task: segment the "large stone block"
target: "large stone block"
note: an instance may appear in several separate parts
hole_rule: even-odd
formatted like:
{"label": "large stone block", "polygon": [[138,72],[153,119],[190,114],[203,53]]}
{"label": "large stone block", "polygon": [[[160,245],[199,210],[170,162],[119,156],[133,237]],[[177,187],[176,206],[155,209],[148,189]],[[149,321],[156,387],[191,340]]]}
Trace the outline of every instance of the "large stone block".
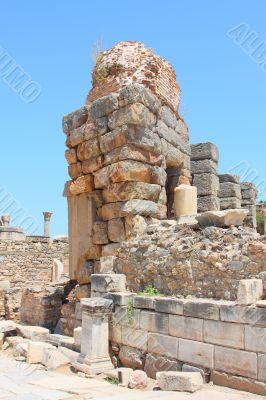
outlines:
{"label": "large stone block", "polygon": [[[266,354],[258,354],[258,379],[261,381],[266,382]],[[266,387],[265,389],[265,396],[266,394]],[[265,344],[264,345],[265,347]]]}
{"label": "large stone block", "polygon": [[120,242],[126,240],[125,228],[124,219],[120,218],[116,218],[108,221],[108,237],[110,241],[115,242]]}
{"label": "large stone block", "polygon": [[83,142],[84,138],[84,125],[82,126],[77,128],[68,133],[66,141],[66,145],[69,147],[75,147],[79,145]]}
{"label": "large stone block", "polygon": [[186,317],[175,315],[169,315],[169,331],[170,335],[180,338],[195,340],[199,341],[203,341],[203,320],[201,319],[196,318]]}
{"label": "large stone block", "polygon": [[74,129],[84,125],[88,118],[88,111],[86,107],[83,107],[63,117],[63,129],[65,133],[68,133]]}
{"label": "large stone block", "polygon": [[95,119],[98,118],[108,115],[114,111],[118,109],[119,105],[118,104],[118,94],[114,93],[110,93],[112,94],[105,96],[98,99],[93,102],[90,108],[90,113]]}
{"label": "large stone block", "polygon": [[156,119],[155,115],[149,111],[149,109],[140,103],[136,103],[129,105],[119,109],[113,112],[109,117],[108,125],[110,129],[114,129],[125,124],[139,125],[144,127],[151,128],[155,125]]}
{"label": "large stone block", "polygon": [[199,160],[210,159],[216,162],[218,162],[219,156],[218,149],[216,145],[212,143],[208,142],[207,143],[203,143],[195,144],[191,145],[191,160]]}
{"label": "large stone block", "polygon": [[99,146],[99,142],[98,138],[94,138],[94,139],[89,140],[82,143],[78,146],[77,152],[77,156],[80,161],[88,160],[90,159],[98,156],[101,155],[101,151]]}
{"label": "large stone block", "polygon": [[187,125],[182,118],[179,118],[177,121],[177,125],[175,129],[177,133],[181,136],[182,140],[187,143],[189,142],[189,136],[188,127]]}
{"label": "large stone block", "polygon": [[104,154],[104,166],[110,164],[125,160],[131,160],[138,161],[152,165],[156,165],[160,166],[163,162],[163,158],[161,154],[154,154],[153,152],[141,148],[131,144],[127,144],[120,147],[114,149],[108,153]]}
{"label": "large stone block", "polygon": [[215,346],[215,363],[214,367],[216,370],[251,378],[257,378],[257,353],[248,352],[240,350],[236,350],[223,347]]}
{"label": "large stone block", "polygon": [[111,292],[104,294],[103,297],[110,300],[112,300],[113,304],[116,305],[123,306],[127,306],[132,303],[133,298],[134,294],[129,292],[120,292],[116,293]]}
{"label": "large stone block", "polygon": [[142,85],[137,83],[133,83],[122,88],[119,94],[119,107],[123,107],[129,104],[137,103],[141,103],[150,109],[153,113],[157,113],[162,105],[159,100],[152,92],[152,91],[146,88]]}
{"label": "large stone block", "polygon": [[193,174],[197,174],[206,173],[213,174],[217,175],[218,166],[217,162],[214,161],[210,159],[205,159],[203,160],[199,160],[191,161],[191,173]]}
{"label": "large stone block", "polygon": [[166,106],[162,106],[159,110],[158,117],[169,127],[173,129],[175,129],[177,125],[177,118],[173,111],[170,108]]}
{"label": "large stone block", "polygon": [[115,311],[113,315],[113,320],[116,325],[119,325],[123,327],[128,327],[132,329],[139,329],[140,315],[140,310],[136,309],[134,309],[132,313],[128,313],[128,307],[126,306],[115,306]]}
{"label": "large stone block", "polygon": [[239,306],[233,303],[234,304],[225,304],[220,306],[220,317],[222,321],[241,323],[244,323],[254,325],[264,326],[266,323],[266,309],[264,308],[251,307]]}
{"label": "large stone block", "polygon": [[[266,328],[256,326],[252,325],[246,325],[245,328],[245,350],[253,351],[255,352],[266,353]],[[266,378],[266,373],[265,376]]]}
{"label": "large stone block", "polygon": [[93,235],[92,240],[94,244],[105,244],[109,243],[109,241],[107,231],[107,223],[103,221],[95,221],[93,225]]}
{"label": "large stone block", "polygon": [[151,201],[145,200],[139,200],[130,200],[126,202],[111,203],[103,205],[102,210],[102,218],[105,220],[110,220],[116,218],[124,217],[132,215],[140,215],[154,217],[158,217],[159,212],[159,208],[157,204]]}
{"label": "large stone block", "polygon": [[156,311],[168,314],[178,314],[182,315],[183,313],[183,309],[184,301],[176,299],[170,298],[156,298],[154,302],[155,308]]}
{"label": "large stone block", "polygon": [[187,155],[190,156],[191,153],[189,144],[185,142],[182,138],[175,130],[168,127],[167,126],[163,121],[159,120],[157,124],[155,129],[161,139],[166,141],[170,144],[176,148],[177,148]]}
{"label": "large stone block", "polygon": [[237,295],[237,300],[238,304],[242,305],[246,305],[255,304],[257,300],[261,299],[263,295],[263,281],[260,279],[241,279],[239,283]]}
{"label": "large stone block", "polygon": [[148,352],[151,353],[166,356],[166,357],[177,358],[178,356],[178,339],[174,337],[169,336],[155,333],[149,333],[148,336]]}
{"label": "large stone block", "polygon": [[204,367],[208,368],[213,369],[214,365],[214,346],[210,344],[203,343],[184,339],[179,339],[179,352],[178,359],[185,362],[190,363]]}
{"label": "large stone block", "polygon": [[74,179],[78,178],[82,173],[82,167],[80,162],[74,164],[72,164],[68,166],[68,173],[71,178]]}
{"label": "large stone block", "polygon": [[132,347],[126,346],[122,346],[119,352],[119,358],[123,366],[126,367],[137,369],[142,369],[144,365],[144,356],[141,350]]}
{"label": "large stone block", "polygon": [[105,256],[101,257],[99,262],[97,266],[97,268],[95,268],[95,272],[96,274],[107,273],[112,273],[114,272],[114,268],[116,257],[114,256]]}
{"label": "large stone block", "polygon": [[213,371],[212,375],[214,384],[219,386],[223,386],[241,391],[245,391],[251,393],[253,393],[264,396],[266,395],[266,385],[261,382],[254,380],[237,376],[228,375],[228,374],[215,371]]}
{"label": "large stone block", "polygon": [[240,177],[239,175],[231,174],[223,174],[219,175],[220,184],[221,183],[228,182],[236,183],[234,184],[240,184]]}
{"label": "large stone block", "polygon": [[166,171],[162,167],[154,166],[151,171],[151,183],[160,185],[161,186],[165,186],[167,177]]}
{"label": "large stone block", "polygon": [[174,166],[188,170],[190,169],[190,157],[178,148],[174,146],[164,139],[161,139],[162,147],[162,154],[165,158],[166,163],[167,167],[174,167]]}
{"label": "large stone block", "polygon": [[93,274],[91,277],[91,290],[97,292],[103,293],[110,292],[122,292],[126,291],[126,276],[123,274]]}
{"label": "large stone block", "polygon": [[161,151],[161,144],[160,139],[157,134],[151,131],[150,129],[140,126],[129,125],[125,124],[111,131],[100,137],[100,148],[103,153],[108,153],[115,149],[128,144],[135,146],[140,149],[148,151],[156,155],[160,155]]}
{"label": "large stone block", "polygon": [[133,304],[134,308],[137,308],[154,310],[155,304],[155,298],[154,297],[150,297],[138,295],[134,297]]}
{"label": "large stone block", "polygon": [[136,329],[133,327],[122,327],[122,332],[121,343],[125,345],[129,346],[146,351],[147,351],[148,337],[148,333],[145,331],[140,329]]}
{"label": "large stone block", "polygon": [[103,197],[104,203],[109,203],[121,201],[125,201],[135,199],[142,199],[146,200],[157,201],[159,197],[161,189],[161,186],[147,183],[143,182],[122,182],[118,183],[114,183],[103,189]]}
{"label": "large stone block", "polygon": [[175,372],[170,371],[166,372],[157,372],[156,377],[159,386],[161,390],[168,391],[190,392],[193,393],[198,390],[202,388],[203,384],[203,378],[199,372]]}
{"label": "large stone block", "polygon": [[150,378],[155,379],[156,379],[156,373],[160,371],[176,371],[181,370],[181,365],[179,362],[164,356],[161,356],[148,353],[146,357],[145,363],[144,370]]}
{"label": "large stone block", "polygon": [[144,217],[143,217],[139,215],[134,215],[136,216],[129,216],[125,217],[125,224],[126,236],[127,240],[131,240],[135,238],[136,238],[144,233],[147,227],[147,223]]}
{"label": "large stone block", "polygon": [[102,168],[104,164],[103,163],[103,157],[104,156],[100,155],[89,159],[82,162],[82,172],[85,174],[87,174],[95,172]]}
{"label": "large stone block", "polygon": [[146,331],[165,334],[168,334],[169,330],[169,316],[166,314],[159,313],[150,311],[141,311],[140,318],[140,328]]}
{"label": "large stone block", "polygon": [[197,187],[198,191],[198,196],[209,196],[214,195],[214,196],[218,195],[220,184],[219,186],[219,181],[218,177],[214,174],[211,174],[203,173],[201,174],[195,174],[193,178],[193,185]]}
{"label": "large stone block", "polygon": [[241,185],[230,182],[223,182],[225,183],[220,183],[219,197],[224,198],[237,197],[235,198],[241,199],[241,191],[240,186]]}
{"label": "large stone block", "polygon": [[241,209],[229,209],[231,210],[215,211],[210,211],[200,214],[195,217],[196,219],[202,227],[212,226],[219,227],[239,226],[243,225],[244,220],[249,210]]}
{"label": "large stone block", "polygon": [[75,278],[78,282],[80,284],[87,284],[91,282],[91,275],[93,274],[94,270],[94,263],[91,261],[85,261],[75,272]]}
{"label": "large stone block", "polygon": [[187,300],[184,304],[184,312],[183,310],[184,315],[194,317],[200,318],[207,319],[219,320],[219,305],[217,302],[209,300],[196,299],[194,300]]}
{"label": "large stone block", "polygon": [[66,183],[64,191],[64,195],[65,197],[77,195],[84,193],[88,193],[94,190],[94,183],[93,176],[90,174],[82,176],[81,176],[76,179],[77,180],[66,182]]}
{"label": "large stone block", "polygon": [[220,208],[221,210],[232,209],[240,209],[241,207],[241,200],[236,197],[230,197],[228,198],[220,198]]}
{"label": "large stone block", "polygon": [[102,247],[102,255],[103,257],[110,256],[115,256],[119,249],[120,251],[121,247],[120,243],[111,243]]}
{"label": "large stone block", "polygon": [[67,149],[65,152],[65,157],[69,165],[74,164],[77,162],[77,158],[76,149]]}
{"label": "large stone block", "polygon": [[244,347],[244,325],[240,324],[224,322],[217,321],[205,320],[203,327],[203,335],[204,341],[209,343],[241,349],[245,348]]}
{"label": "large stone block", "polygon": [[219,211],[220,209],[220,200],[217,196],[213,196],[209,195],[211,196],[202,196],[198,197],[198,212],[215,211]]}

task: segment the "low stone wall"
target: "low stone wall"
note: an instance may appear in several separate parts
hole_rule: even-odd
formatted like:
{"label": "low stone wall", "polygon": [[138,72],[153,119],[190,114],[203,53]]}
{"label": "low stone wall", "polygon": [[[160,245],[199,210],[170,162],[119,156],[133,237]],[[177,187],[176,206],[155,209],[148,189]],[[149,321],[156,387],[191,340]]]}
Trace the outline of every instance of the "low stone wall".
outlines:
{"label": "low stone wall", "polygon": [[124,306],[123,298],[117,294],[112,298],[116,304],[110,331],[110,339],[112,343],[113,358],[125,366],[144,369],[149,376],[155,378],[156,371],[169,370],[188,370],[194,367],[199,367],[205,376],[210,376],[215,384],[227,386],[260,394],[266,396],[266,308],[261,308],[254,306],[240,306],[232,302],[193,299],[155,298],[135,296],[132,303]]}
{"label": "low stone wall", "polygon": [[[214,227],[208,227],[204,229],[193,229],[187,226],[178,225],[176,221],[153,221],[146,227],[145,233],[133,240],[123,243],[113,262],[115,272],[127,275],[127,284],[130,291],[135,292],[141,292],[146,285],[150,284],[159,290],[162,294],[180,296],[191,296],[230,300],[235,300],[238,286],[239,280],[254,277],[265,278],[266,237],[260,235],[249,228],[239,228],[233,227],[226,229]],[[100,264],[104,263],[101,258]]]}
{"label": "low stone wall", "polygon": [[19,311],[21,303],[21,299],[24,292],[30,287],[36,287],[43,286],[52,282],[55,277],[53,273],[57,267],[56,263],[62,263],[61,266],[66,274],[68,271],[68,243],[66,239],[51,240],[39,237],[27,237],[25,241],[18,241],[4,240],[0,241],[0,290],[4,292],[3,301],[0,300],[0,310],[5,310],[0,312],[2,318],[20,320]]}

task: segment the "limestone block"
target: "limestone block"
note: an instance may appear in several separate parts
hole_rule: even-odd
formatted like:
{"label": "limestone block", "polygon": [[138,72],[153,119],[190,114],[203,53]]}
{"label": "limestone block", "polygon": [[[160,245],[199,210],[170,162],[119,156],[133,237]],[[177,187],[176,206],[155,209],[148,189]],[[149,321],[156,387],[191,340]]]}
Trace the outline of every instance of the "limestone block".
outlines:
{"label": "limestone block", "polygon": [[42,364],[49,370],[54,370],[60,367],[66,366],[70,364],[71,363],[69,359],[61,352],[57,349],[54,349],[44,348],[42,358]]}
{"label": "limestone block", "polygon": [[68,166],[68,173],[71,178],[74,179],[78,178],[82,173],[82,167],[80,162],[74,164],[72,164]]}
{"label": "limestone block", "polygon": [[230,323],[217,321],[205,320],[203,328],[203,337],[205,342],[206,342],[223,346],[232,347],[240,349],[244,349],[244,328],[243,324]]}
{"label": "limestone block", "polygon": [[175,216],[178,218],[185,216],[196,215],[197,213],[197,188],[189,185],[187,184],[182,184],[180,185],[174,189],[174,202]]}
{"label": "limestone block", "polygon": [[240,186],[241,185],[230,182],[226,182],[222,183],[220,181],[220,184],[219,197],[223,198],[234,197],[241,199],[241,191]]}
{"label": "limestone block", "polygon": [[71,181],[66,183],[64,191],[64,195],[65,197],[77,195],[84,193],[87,193],[93,191],[94,187],[93,176],[90,174],[82,176],[81,176],[76,179],[77,180]]}
{"label": "limestone block", "polygon": [[111,256],[115,256],[117,252],[121,249],[121,244],[119,243],[111,243],[102,247],[102,256],[104,257]]}
{"label": "limestone block", "polygon": [[68,133],[67,137],[66,144],[68,147],[75,147],[79,145],[83,142],[84,138],[84,125],[82,126],[77,128]]}
{"label": "limestone block", "polygon": [[182,118],[179,118],[177,121],[177,125],[175,129],[177,133],[181,136],[182,140],[187,143],[189,142],[189,137],[188,128],[186,124]]}
{"label": "limestone block", "polygon": [[190,339],[199,341],[203,341],[203,320],[197,318],[185,317],[177,315],[169,315],[169,331],[170,335],[186,339]]}
{"label": "limestone block", "polygon": [[124,218],[125,222],[126,239],[129,240],[136,238],[144,233],[146,229],[147,225],[145,218],[139,215],[134,215],[136,216],[128,216]]}
{"label": "limestone block", "polygon": [[[258,380],[265,382],[266,382],[266,354],[258,354]],[[266,387],[265,389],[265,396],[266,394]],[[265,343],[265,340],[264,341]],[[264,345],[265,347],[265,344]]]}
{"label": "limestone block", "polygon": [[239,283],[237,297],[237,303],[241,305],[246,305],[255,304],[257,300],[261,299],[263,295],[263,281],[260,279],[241,279]]}
{"label": "limestone block", "polygon": [[87,141],[85,141],[78,146],[77,152],[77,156],[80,161],[88,160],[90,159],[98,156],[101,155],[101,151],[100,149],[99,142],[98,138],[95,138]]}
{"label": "limestone block", "polygon": [[[256,326],[252,325],[246,325],[245,328],[245,350],[247,350],[257,352],[266,353],[266,328]],[[266,379],[266,375],[265,373],[265,377]]]}
{"label": "limestone block", "polygon": [[165,158],[167,167],[172,167],[176,166],[180,168],[190,169],[190,156],[185,153],[178,148],[171,144],[166,140],[165,139],[161,139],[162,147],[162,154]]}
{"label": "limestone block", "polygon": [[14,357],[18,357],[22,356],[23,357],[27,357],[29,346],[29,340],[24,339],[26,340],[22,341],[21,341],[15,344],[14,343],[13,350],[13,355]]}
{"label": "limestone block", "polygon": [[110,292],[105,294],[104,293],[103,298],[104,298],[112,300],[112,301],[114,305],[125,306],[132,302],[134,294],[130,292],[118,292],[116,293]]}
{"label": "limestone block", "polygon": [[206,319],[219,320],[219,304],[215,301],[199,299],[194,299],[196,300],[188,300],[184,302],[184,312],[183,310],[184,315],[194,317]]}
{"label": "limestone block", "polygon": [[197,365],[208,368],[213,369],[214,365],[214,345],[183,339],[179,339],[179,352],[178,359],[187,363],[191,363]]}
{"label": "limestone block", "polygon": [[135,199],[141,199],[146,200],[157,201],[161,190],[161,186],[153,184],[142,182],[121,182],[119,183],[115,183],[110,185],[103,190],[103,199],[105,203],[110,203],[120,201],[125,201]]}
{"label": "limestone block", "polygon": [[94,244],[105,244],[109,243],[109,241],[107,231],[107,223],[103,221],[95,221],[93,225],[93,235],[92,240]]}
{"label": "limestone block", "polygon": [[133,160],[138,161],[152,165],[161,165],[163,160],[162,154],[156,154],[156,156],[153,152],[141,148],[131,144],[128,144],[114,149],[108,153],[104,154],[104,159],[103,166],[125,160]]}
{"label": "limestone block", "polygon": [[0,322],[0,333],[4,333],[6,334],[10,332],[10,333],[16,331],[17,325],[14,321],[8,320],[3,320],[1,321]]}
{"label": "limestone block", "polygon": [[122,331],[121,342],[122,344],[146,351],[147,349],[148,337],[148,333],[145,331],[140,329],[136,329],[133,327],[122,327]]}
{"label": "limestone block", "polygon": [[215,211],[219,211],[220,209],[220,200],[217,196],[213,196],[209,195],[211,196],[202,196],[198,197],[198,212]]}
{"label": "limestone block", "polygon": [[161,139],[166,141],[170,144],[176,148],[177,148],[183,153],[184,153],[190,157],[191,152],[189,144],[185,142],[182,138],[175,130],[168,127],[167,126],[163,121],[159,120],[158,121],[155,130],[158,134],[158,135]]}
{"label": "limestone block", "polygon": [[146,331],[165,334],[168,334],[169,328],[168,329],[169,321],[169,316],[166,314],[142,310],[140,316],[140,328]]}
{"label": "limestone block", "polygon": [[161,106],[159,99],[152,92],[152,91],[140,84],[136,83],[131,84],[127,85],[120,90],[119,97],[119,107],[123,107],[129,104],[136,103],[141,103],[150,109],[153,113],[157,113]]}
{"label": "limestone block", "polygon": [[218,163],[210,159],[205,159],[203,160],[199,160],[191,161],[191,173],[193,174],[197,174],[206,173],[213,174],[217,175],[218,167]]}
{"label": "limestone block", "polygon": [[264,326],[266,323],[266,309],[262,308],[252,307],[238,306],[234,303],[230,304],[225,304],[220,305],[220,319],[223,321],[241,323]]}
{"label": "limestone block", "polygon": [[35,341],[44,341],[47,336],[50,332],[49,329],[42,327],[38,326],[34,326],[24,325],[17,324],[16,328],[18,335],[19,335],[25,338]]}
{"label": "limestone block", "polygon": [[74,337],[74,342],[75,348],[80,349],[81,343],[82,327],[76,327],[78,328],[74,328],[74,333],[73,331]]}
{"label": "limestone block", "polygon": [[178,340],[177,338],[166,335],[159,334],[155,333],[149,333],[148,336],[148,352],[151,353],[173,358],[177,358],[178,356]]}
{"label": "limestone block", "polygon": [[88,117],[88,111],[86,107],[83,107],[63,117],[63,129],[65,133],[69,133],[70,131],[83,125],[87,121]]}
{"label": "limestone block", "polygon": [[157,372],[156,377],[159,386],[161,390],[170,391],[190,392],[192,393],[202,388],[203,384],[203,380],[201,374],[198,372],[175,372],[170,371],[166,372]]}
{"label": "limestone block", "polygon": [[104,160],[102,155],[98,155],[98,156],[91,158],[82,162],[82,172],[85,174],[89,174],[97,171],[101,168],[102,168],[104,164]]}
{"label": "limestone block", "polygon": [[121,346],[121,348],[119,352],[119,358],[121,362],[124,367],[128,367],[136,369],[142,369],[144,364],[144,356],[141,350],[132,347],[126,346]]}
{"label": "limestone block", "polygon": [[182,367],[182,372],[197,372],[201,374],[204,383],[209,383],[210,381],[210,370],[209,370],[205,368],[199,368],[192,365],[187,364],[183,364]]}
{"label": "limestone block", "polygon": [[147,375],[144,371],[140,370],[136,370],[134,371],[133,371],[129,378],[128,387],[131,389],[145,389],[148,385],[148,379]]}
{"label": "limestone block", "polygon": [[87,198],[92,201],[93,206],[95,206],[97,208],[101,207],[103,203],[102,192],[102,190],[95,190],[87,194]]}
{"label": "limestone block", "polygon": [[215,363],[214,368],[218,370],[246,377],[257,378],[257,353],[248,352],[240,350],[236,350],[223,347],[215,346],[215,359],[214,357]]}
{"label": "limestone block", "polygon": [[219,386],[223,386],[242,391],[247,391],[245,392],[253,393],[264,396],[266,395],[266,385],[263,383],[256,380],[254,380],[237,376],[228,375],[228,374],[215,371],[213,371],[212,375],[214,384]]}
{"label": "limestone block", "polygon": [[158,216],[159,212],[159,208],[157,204],[151,201],[147,200],[139,200],[130,200],[126,202],[121,202],[105,204],[102,208],[102,216],[103,220],[109,220],[122,217],[133,215],[138,215],[154,217]]}
{"label": "limestone block", "polygon": [[75,363],[77,360],[79,356],[79,353],[76,351],[63,346],[59,346],[58,349],[58,351],[64,355],[71,363]]}
{"label": "limestone block", "polygon": [[40,342],[36,341],[29,341],[29,343],[27,355],[27,363],[31,364],[35,364],[42,363],[42,360],[44,349],[52,349],[56,348],[52,345],[48,343]]}
{"label": "limestone block", "polygon": [[101,257],[99,262],[95,268],[95,271],[93,271],[97,274],[105,273],[112,273],[114,272],[114,268],[116,257],[114,256],[104,256],[102,257]]}
{"label": "limestone block", "polygon": [[240,177],[239,175],[231,174],[221,174],[220,176],[219,174],[219,179],[220,183],[229,182],[235,183],[236,184],[240,184]]}
{"label": "limestone block", "polygon": [[183,307],[184,301],[178,299],[170,298],[155,298],[154,302],[155,310],[155,311],[164,313],[169,314],[178,314],[182,315],[183,313]]}
{"label": "limestone block", "polygon": [[140,103],[135,103],[130,105],[129,105],[119,109],[113,112],[109,117],[108,125],[110,129],[114,129],[119,126],[126,124],[138,125],[152,129],[151,128],[155,125],[156,119],[153,113],[151,113],[147,107]]}
{"label": "limestone block", "polygon": [[83,298],[89,298],[91,295],[91,285],[89,284],[77,285],[75,289],[76,300],[77,299],[79,301]]}
{"label": "limestone block", "polygon": [[153,170],[151,166],[135,161],[125,160],[105,167],[94,173],[95,188],[103,188],[113,183],[121,182],[126,181],[137,181],[151,183],[158,183],[156,182],[152,182],[152,174]]}
{"label": "limestone block", "polygon": [[103,117],[96,118],[94,122],[97,130],[98,135],[102,135],[106,133],[108,130],[108,118],[107,116],[103,116]]}
{"label": "limestone block", "polygon": [[166,106],[162,106],[159,110],[158,117],[169,127],[173,129],[175,129],[177,125],[177,118],[173,111],[170,108]]}
{"label": "limestone block", "polygon": [[232,210],[216,211],[209,211],[196,216],[197,221],[199,222],[200,226],[205,227],[210,226],[223,227],[227,227],[232,225],[235,226],[241,226],[248,212],[248,210],[242,209],[230,209]]}
{"label": "limestone block", "polygon": [[77,158],[76,149],[69,149],[65,151],[65,157],[69,165],[74,164],[77,162]]}
{"label": "limestone block", "polygon": [[151,183],[160,185],[161,186],[165,186],[166,182],[167,176],[165,169],[164,169],[160,167],[156,166],[152,168],[151,173]]}
{"label": "limestone block", "polygon": [[100,98],[94,101],[91,106],[89,111],[93,118],[99,118],[108,115],[114,111],[118,109],[118,94],[116,93],[112,93],[108,95]]}
{"label": "limestone block", "polygon": [[199,160],[210,159],[216,162],[218,162],[219,156],[218,148],[215,144],[208,142],[207,143],[203,143],[195,144],[191,145],[191,160]]}
{"label": "limestone block", "polygon": [[109,153],[115,149],[125,145],[131,145],[134,147],[129,147],[128,150],[136,148],[150,152],[157,156],[161,154],[161,143],[160,139],[156,133],[147,128],[141,126],[127,125],[123,125],[107,133],[99,138],[101,151],[105,154],[105,153]]}
{"label": "limestone block", "polygon": [[112,342],[121,344],[122,342],[122,328],[121,326],[116,324],[116,323],[111,320],[111,322],[109,325],[109,340]]}
{"label": "limestone block", "polygon": [[121,218],[117,218],[108,221],[108,237],[110,241],[115,242],[121,242],[125,240],[126,240],[125,227],[124,220]]}
{"label": "limestone block", "polygon": [[123,274],[93,274],[91,278],[91,287],[92,291],[101,292],[101,293],[112,292],[125,292],[126,290],[126,276]]}
{"label": "limestone block", "polygon": [[241,201],[239,198],[235,197],[231,197],[227,198],[220,198],[220,208],[221,210],[232,209],[240,209],[241,207]]}
{"label": "limestone block", "polygon": [[87,284],[91,282],[91,276],[94,271],[94,263],[91,261],[85,261],[83,265],[75,271],[75,278],[78,282],[80,284]]}
{"label": "limestone block", "polygon": [[219,184],[219,178],[214,174],[209,174],[203,173],[201,174],[195,174],[193,178],[193,185],[197,187],[199,196],[207,196],[214,195],[214,196],[218,195],[220,185]]}
{"label": "limestone block", "polygon": [[160,371],[176,371],[181,370],[181,364],[177,361],[171,359],[164,356],[161,356],[148,353],[146,357],[145,363],[144,370],[150,378],[155,379],[156,379],[156,373]]}
{"label": "limestone block", "polygon": [[138,295],[136,296],[134,296],[133,303],[134,308],[149,309],[154,310],[155,304],[154,300],[156,299],[154,297],[150,297]]}
{"label": "limestone block", "polygon": [[120,324],[119,325],[123,327],[128,327],[132,329],[132,330],[137,329],[139,328],[140,318],[140,310],[136,309],[134,309],[132,313],[129,314],[127,306],[120,306],[116,305],[115,310],[113,314],[113,319],[116,325]]}

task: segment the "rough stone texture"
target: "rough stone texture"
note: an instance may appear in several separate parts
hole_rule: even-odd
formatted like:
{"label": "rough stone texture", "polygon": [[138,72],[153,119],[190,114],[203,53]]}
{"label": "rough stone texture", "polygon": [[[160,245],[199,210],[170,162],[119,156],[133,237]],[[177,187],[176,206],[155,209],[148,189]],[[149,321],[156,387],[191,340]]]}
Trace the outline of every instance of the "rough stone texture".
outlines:
{"label": "rough stone texture", "polygon": [[160,371],[176,371],[181,370],[181,365],[178,361],[170,359],[166,357],[148,353],[146,357],[145,362],[144,370],[150,378],[155,379],[156,379],[156,373]]}
{"label": "rough stone texture", "polygon": [[235,183],[229,182],[220,182],[220,186],[219,197],[222,198],[226,198],[235,197],[239,199],[241,199],[241,190],[240,185]]}
{"label": "rough stone texture", "polygon": [[218,150],[216,146],[212,143],[209,142],[205,143],[201,143],[193,145],[191,145],[191,159],[192,161],[199,160],[204,160],[209,159],[218,162],[219,156]]}
{"label": "rough stone texture", "polygon": [[[117,251],[114,271],[127,274],[127,281],[130,291],[139,292],[149,283],[156,287],[160,292],[169,295],[193,295],[202,297],[231,300],[236,299],[239,280],[253,277],[265,270],[265,262],[266,246],[265,237],[260,236],[249,229],[232,227],[227,229],[212,227],[196,230],[186,227],[178,226],[173,220],[171,225],[158,220],[148,225],[145,233],[136,239],[123,243],[122,247]],[[160,310],[172,312],[168,303],[165,308]],[[179,307],[178,300],[173,301],[173,307]],[[164,300],[157,299],[155,303],[162,304]]]}
{"label": "rough stone texture", "polygon": [[202,375],[198,372],[175,372],[170,371],[166,372],[157,372],[156,377],[159,386],[161,390],[172,391],[190,392],[192,393],[202,388],[203,382]]}
{"label": "rough stone texture", "polygon": [[257,225],[256,216],[256,200],[258,193],[256,186],[253,183],[249,182],[242,182],[241,185],[242,207],[245,208],[245,207],[249,208],[249,213],[246,218],[244,222],[245,225],[250,227],[256,229]]}
{"label": "rough stone texture", "polygon": [[240,280],[239,287],[238,286],[237,300],[238,304],[243,305],[247,305],[254,304],[263,297],[263,281],[260,279],[242,279],[244,280]]}
{"label": "rough stone texture", "polygon": [[124,367],[130,367],[136,369],[142,369],[144,364],[144,356],[142,352],[142,351],[132,347],[126,346],[122,346],[119,352],[119,358],[121,362]]}
{"label": "rough stone texture", "polygon": [[229,182],[235,183],[236,184],[240,184],[240,177],[239,175],[231,174],[221,174],[220,176],[219,174],[219,179],[220,183]]}
{"label": "rough stone texture", "polygon": [[215,363],[214,368],[219,371],[225,371],[230,374],[234,374],[242,376],[257,379],[257,357],[256,353],[239,350],[230,349],[228,348],[215,346],[215,358],[214,356]]}
{"label": "rough stone texture", "polygon": [[205,212],[211,210],[215,211],[219,211],[220,209],[220,200],[217,196],[213,196],[212,195],[208,196],[202,196],[198,197],[198,212]]}
{"label": "rough stone texture", "polygon": [[219,191],[219,180],[217,176],[213,174],[201,173],[203,174],[195,174],[193,180],[193,185],[197,187],[199,196],[217,196]]}
{"label": "rough stone texture", "polygon": [[138,370],[135,371],[134,370],[130,376],[128,386],[131,389],[145,389],[148,385],[148,380],[147,375],[144,371]]}
{"label": "rough stone texture", "polygon": [[214,371],[212,377],[213,375],[213,382],[215,385],[224,386],[234,389],[247,392],[254,393],[258,395],[265,396],[266,394],[266,386],[264,383],[254,380],[237,376],[228,375],[228,374],[215,371]]}
{"label": "rough stone texture", "polygon": [[204,213],[197,215],[196,219],[202,227],[212,227],[210,226],[218,227],[241,226],[247,214],[247,210],[243,209],[231,209],[233,210],[213,211],[208,211]]}

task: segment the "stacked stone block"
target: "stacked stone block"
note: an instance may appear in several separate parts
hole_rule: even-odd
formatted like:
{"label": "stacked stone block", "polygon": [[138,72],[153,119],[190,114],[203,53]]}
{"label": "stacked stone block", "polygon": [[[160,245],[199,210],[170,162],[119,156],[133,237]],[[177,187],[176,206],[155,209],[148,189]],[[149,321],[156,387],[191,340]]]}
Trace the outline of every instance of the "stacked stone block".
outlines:
{"label": "stacked stone block", "polygon": [[219,195],[220,201],[220,206],[221,210],[232,209],[237,209],[241,208],[241,204],[242,198],[241,193],[240,178],[238,175],[230,174],[222,174],[224,175],[219,175],[220,187]]}
{"label": "stacked stone block", "polygon": [[257,225],[256,216],[256,201],[258,193],[257,190],[256,185],[251,182],[245,182],[241,183],[241,192],[242,200],[241,204],[242,208],[248,209],[249,213],[247,217],[244,222],[245,224],[246,225],[256,229]]}
{"label": "stacked stone block", "polygon": [[[187,126],[171,108],[161,104],[160,100],[148,89],[138,84],[131,84],[123,88],[117,93],[112,93],[93,102],[89,108],[85,107],[64,117],[63,127],[67,137],[66,143],[68,147],[66,158],[69,164],[69,174],[72,180],[66,183],[64,193],[68,198],[69,208],[70,272],[72,278],[78,279],[79,271],[86,262],[98,260],[103,256],[113,255],[121,242],[132,238],[132,231],[141,230],[140,225],[146,226],[145,219],[152,217],[164,220],[167,216],[167,207],[166,184],[168,169],[175,169],[175,176],[185,175],[190,177],[190,147],[187,141]],[[87,282],[82,284],[90,284],[89,276]]]}
{"label": "stacked stone block", "polygon": [[193,185],[197,187],[198,193],[198,211],[201,212],[212,211],[216,211],[220,209],[220,201],[218,196],[219,190],[218,165],[219,154],[216,146],[212,143],[203,143],[191,145],[191,171],[193,179]]}

